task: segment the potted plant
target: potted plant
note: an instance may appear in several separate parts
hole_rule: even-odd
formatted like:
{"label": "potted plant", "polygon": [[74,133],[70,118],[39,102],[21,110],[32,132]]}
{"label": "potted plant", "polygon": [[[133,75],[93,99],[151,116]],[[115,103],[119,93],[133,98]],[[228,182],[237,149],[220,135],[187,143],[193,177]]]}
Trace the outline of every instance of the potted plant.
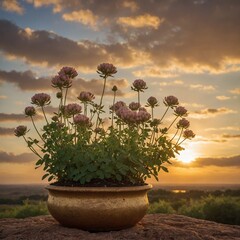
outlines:
{"label": "potted plant", "polygon": [[[35,94],[32,98],[32,104],[41,110],[46,122],[40,134],[34,120],[37,111],[33,105],[25,108],[26,117],[30,117],[39,139],[26,137],[28,130],[26,126],[18,126],[15,130],[15,135],[24,139],[31,151],[40,158],[36,163],[36,168],[42,166],[46,173],[42,178],[53,182],[47,188],[49,192],[48,205],[49,210],[53,217],[63,225],[70,227],[76,227],[86,230],[93,230],[100,231],[115,230],[130,227],[136,224],[146,213],[148,205],[147,192],[152,187],[144,181],[153,176],[157,181],[159,171],[168,171],[164,163],[170,163],[170,159],[183,149],[180,145],[184,140],[194,138],[194,133],[188,129],[189,121],[184,118],[187,114],[187,110],[179,104],[178,99],[173,96],[165,97],[163,101],[166,109],[161,118],[154,118],[155,108],[159,106],[158,100],[153,96],[149,97],[144,108],[141,102],[141,95],[147,88],[146,83],[140,79],[135,80],[131,88],[137,94],[137,102],[132,102],[128,105],[122,101],[116,101],[118,90],[117,86],[112,86],[113,101],[108,111],[104,110],[103,100],[105,92],[107,79],[117,73],[116,67],[108,63],[98,65],[97,72],[103,80],[103,87],[99,104],[94,102],[94,94],[89,92],[81,92],[77,98],[80,103],[67,103],[67,97],[70,87],[74,84],[73,79],[78,75],[75,69],[70,67],[63,67],[52,80],[52,86],[58,90],[56,96],[59,100],[59,107],[50,121],[45,114],[45,107],[51,103],[50,95],[43,93]],[[175,117],[170,125],[163,127],[162,121],[169,110],[172,110]],[[168,132],[172,126],[176,126],[176,132],[170,138]],[[104,116],[110,111],[109,123],[107,125]],[[149,113],[145,107],[151,109]]]}

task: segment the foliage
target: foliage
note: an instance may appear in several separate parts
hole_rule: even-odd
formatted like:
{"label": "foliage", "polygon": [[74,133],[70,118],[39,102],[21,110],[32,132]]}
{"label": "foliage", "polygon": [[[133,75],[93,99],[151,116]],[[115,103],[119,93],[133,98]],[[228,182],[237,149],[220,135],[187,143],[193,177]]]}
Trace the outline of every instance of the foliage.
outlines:
{"label": "foliage", "polygon": [[11,206],[4,206],[6,207],[1,206],[0,218],[21,218],[32,217],[42,215],[47,215],[49,214],[47,209],[46,202],[39,201],[35,202],[24,201],[24,203],[23,205]]}
{"label": "foliage", "polygon": [[[150,198],[150,205],[148,213],[174,213],[184,215],[191,217],[213,221],[221,223],[236,225],[240,225],[240,199],[238,190],[228,190],[224,192],[220,191],[215,191],[210,194],[206,192],[198,191],[190,191],[185,194],[177,194],[171,193],[166,191],[165,194],[161,191],[160,195],[158,190],[150,192],[154,198]],[[198,197],[196,197],[196,192],[198,192]],[[156,198],[158,194],[159,198]],[[155,192],[155,194],[152,193]]]}
{"label": "foliage", "polygon": [[216,197],[210,196],[204,199],[203,200],[204,204],[203,205],[203,211],[206,219],[223,223],[234,224],[240,224],[240,199],[237,200],[233,198],[229,197]]}
{"label": "foliage", "polygon": [[[75,69],[69,67],[65,67],[61,69],[57,76],[52,79],[52,86],[60,91],[55,95],[59,100],[59,108],[50,122],[46,115],[44,108],[50,104],[51,99],[49,95],[44,93],[37,93],[32,98],[32,104],[41,109],[46,122],[41,134],[34,122],[34,117],[37,113],[36,109],[32,106],[25,107],[25,114],[30,118],[40,139],[26,138],[25,135],[28,131],[26,126],[19,126],[14,130],[17,137],[23,137],[31,151],[39,157],[39,159],[36,164],[36,168],[43,165],[46,172],[42,179],[47,178],[49,182],[54,179],[61,183],[72,182],[83,184],[93,181],[95,179],[110,179],[116,182],[142,184],[147,178],[154,176],[158,181],[158,173],[162,170],[166,172],[169,170],[163,165],[166,163],[170,164],[170,160],[177,153],[183,149],[180,144],[187,139],[192,139],[195,135],[189,128],[189,121],[182,117],[187,116],[187,111],[184,107],[180,106],[176,97],[170,96],[164,98],[164,103],[166,107],[166,111],[160,119],[154,118],[154,109],[160,105],[154,96],[149,97],[146,106],[151,109],[151,114],[141,105],[140,96],[147,88],[146,84],[141,78],[134,81],[131,89],[137,93],[137,102],[130,103],[128,107],[126,103],[121,101],[115,102],[118,89],[115,85],[112,89],[113,95],[113,103],[110,107],[110,118],[111,124],[107,124],[103,119],[106,114],[102,103],[105,92],[107,78],[112,77],[117,71],[115,67],[111,64],[103,63],[98,66],[98,74],[103,80],[103,89],[99,104],[94,102],[94,95],[89,92],[81,92],[78,97],[81,105],[75,103],[67,104],[67,95],[72,84],[72,79],[78,75]],[[171,124],[166,128],[161,127],[163,119],[169,110],[173,110],[175,116]],[[176,123],[176,133],[170,138],[167,131]]]}
{"label": "foliage", "polygon": [[157,201],[159,202],[155,202],[150,205],[148,211],[148,213],[152,214],[153,213],[166,213],[171,214],[175,213],[175,211],[169,202],[162,200]]}
{"label": "foliage", "polygon": [[182,215],[186,215],[187,216],[201,219],[205,219],[205,216],[203,210],[203,201],[195,201],[191,199],[190,199],[189,203],[179,208],[178,213]]}

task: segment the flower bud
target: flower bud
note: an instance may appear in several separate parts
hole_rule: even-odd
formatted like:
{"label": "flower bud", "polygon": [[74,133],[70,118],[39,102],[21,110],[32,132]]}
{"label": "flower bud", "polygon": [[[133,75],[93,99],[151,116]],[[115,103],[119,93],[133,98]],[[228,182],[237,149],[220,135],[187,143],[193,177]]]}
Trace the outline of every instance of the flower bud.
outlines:
{"label": "flower bud", "polygon": [[175,106],[179,104],[178,99],[174,96],[168,96],[164,98],[164,104],[169,107],[171,107]]}
{"label": "flower bud", "polygon": [[87,116],[82,114],[79,114],[75,116],[73,120],[76,125],[81,126],[88,126],[90,125],[90,121],[88,117]]}
{"label": "flower bud", "polygon": [[62,92],[57,92],[56,95],[57,98],[60,99],[62,98]]}
{"label": "flower bud", "polygon": [[16,127],[14,131],[15,136],[19,137],[24,136],[27,132],[27,127],[22,125],[21,125],[17,127]]}
{"label": "flower bud", "polygon": [[116,92],[118,89],[116,85],[114,85],[112,89],[113,92]]}
{"label": "flower bud", "polygon": [[140,105],[138,102],[132,102],[129,104],[129,108],[133,111],[135,111],[139,109]]}
{"label": "flower bud", "polygon": [[30,106],[29,106],[25,108],[25,115],[28,116],[34,116],[36,113],[36,111],[34,107]]}
{"label": "flower bud", "polygon": [[45,93],[39,93],[37,94],[36,94],[31,98],[32,102],[32,104],[34,104],[38,106],[42,107],[46,105],[49,105],[50,103],[51,98],[50,95],[49,95]]}
{"label": "flower bud", "polygon": [[79,100],[83,102],[92,102],[95,97],[91,92],[86,92],[84,91],[80,93],[78,97]]}
{"label": "flower bud", "polygon": [[190,123],[187,119],[183,118],[182,119],[181,118],[177,124],[177,128],[179,129],[180,128],[185,128],[185,129],[189,127],[190,125]]}
{"label": "flower bud", "polygon": [[53,116],[52,119],[55,123],[56,122],[58,121],[58,117],[57,116]]}
{"label": "flower bud", "polygon": [[73,78],[77,76],[78,74],[76,70],[72,67],[64,67],[57,73],[60,75],[65,75],[71,78]]}
{"label": "flower bud", "polygon": [[97,73],[100,74],[101,77],[106,77],[111,76],[116,73],[117,73],[117,69],[116,68],[113,64],[107,63],[104,63],[100,64],[97,68]]}
{"label": "flower bud", "polygon": [[176,107],[176,109],[174,111],[177,116],[186,116],[187,115],[187,111],[184,107],[180,106]]}
{"label": "flower bud", "polygon": [[187,129],[187,131],[186,129],[183,133],[183,137],[187,139],[190,139],[195,137],[195,135],[192,130]]}
{"label": "flower bud", "polygon": [[156,126],[160,125],[161,121],[160,123],[160,119],[153,119],[151,123],[150,122],[150,126],[155,127],[153,126],[158,127]]}
{"label": "flower bud", "polygon": [[98,127],[93,131],[98,134],[104,133],[104,129],[99,127]]}
{"label": "flower bud", "polygon": [[158,102],[156,98],[152,96],[148,98],[147,103],[149,107],[150,105],[153,109],[155,106],[158,106]]}
{"label": "flower bud", "polygon": [[144,80],[140,79],[136,79],[133,83],[133,85],[132,89],[135,91],[144,91],[142,90],[147,89],[146,82]]}
{"label": "flower bud", "polygon": [[116,102],[112,107],[111,105],[110,109],[115,112],[117,111],[122,107],[126,107],[126,103],[123,102],[123,101],[120,101]]}

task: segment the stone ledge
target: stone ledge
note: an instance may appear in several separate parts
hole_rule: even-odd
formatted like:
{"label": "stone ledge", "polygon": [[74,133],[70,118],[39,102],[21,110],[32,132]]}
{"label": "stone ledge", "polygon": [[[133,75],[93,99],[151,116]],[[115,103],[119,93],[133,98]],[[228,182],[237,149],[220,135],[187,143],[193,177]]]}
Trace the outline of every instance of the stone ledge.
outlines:
{"label": "stone ledge", "polygon": [[0,239],[19,240],[63,240],[61,239],[78,240],[132,240],[136,239],[157,240],[240,240],[240,226],[221,224],[209,221],[201,220],[184,216],[171,214],[154,214],[150,215],[147,215],[135,226],[131,228],[119,231],[92,233],[72,228],[66,228],[61,226],[50,216],[41,216],[23,219],[0,219]]}

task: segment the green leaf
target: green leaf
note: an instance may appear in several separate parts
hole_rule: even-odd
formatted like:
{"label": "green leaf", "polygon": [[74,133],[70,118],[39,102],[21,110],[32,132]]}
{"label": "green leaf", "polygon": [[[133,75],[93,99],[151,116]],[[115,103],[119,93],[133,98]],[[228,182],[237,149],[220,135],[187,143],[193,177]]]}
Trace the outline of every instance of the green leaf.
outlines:
{"label": "green leaf", "polygon": [[166,172],[169,172],[167,168],[163,166],[161,166],[162,170]]}
{"label": "green leaf", "polygon": [[120,181],[122,180],[122,176],[118,174],[116,174],[116,178],[119,182]]}
{"label": "green leaf", "polygon": [[48,180],[49,182],[55,177],[53,175],[49,177]]}
{"label": "green leaf", "polygon": [[49,176],[48,172],[47,174],[43,175],[42,180],[43,180],[47,177]]}

